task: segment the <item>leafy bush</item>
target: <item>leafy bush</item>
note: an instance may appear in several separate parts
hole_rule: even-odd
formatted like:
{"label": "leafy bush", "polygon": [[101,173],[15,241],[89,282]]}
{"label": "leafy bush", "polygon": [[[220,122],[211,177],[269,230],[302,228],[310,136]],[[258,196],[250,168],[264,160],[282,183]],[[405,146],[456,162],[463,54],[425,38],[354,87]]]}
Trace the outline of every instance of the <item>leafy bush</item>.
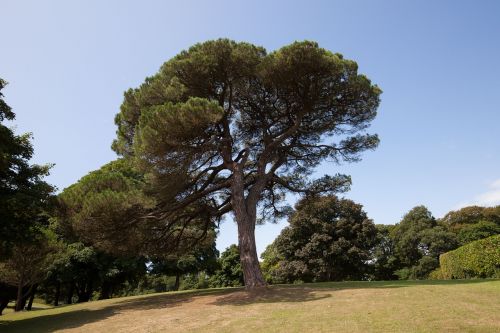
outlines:
{"label": "leafy bush", "polygon": [[428,256],[423,256],[417,263],[417,264],[411,267],[405,267],[401,269],[395,271],[394,274],[401,280],[413,280],[434,279],[430,275],[436,271],[439,265],[438,260],[432,257]]}
{"label": "leafy bush", "polygon": [[195,273],[191,273],[184,276],[180,287],[180,291],[181,290],[205,289],[209,287],[209,282],[208,277],[206,273],[202,271],[202,272]]}
{"label": "leafy bush", "polygon": [[[496,278],[500,277],[500,235],[496,235],[487,238],[472,242],[452,251],[446,253],[440,256],[440,277],[446,279],[482,278]],[[433,275],[437,276],[438,272]]]}
{"label": "leafy bush", "polygon": [[429,274],[428,279],[433,280],[440,280],[445,279],[443,275],[443,273],[440,267],[436,269]]}
{"label": "leafy bush", "polygon": [[219,268],[215,272],[209,279],[209,286],[214,288],[223,287],[230,287],[243,286],[244,283],[243,278],[243,273],[240,260],[239,249],[237,245],[233,244],[227,248],[221,255],[218,261]]}

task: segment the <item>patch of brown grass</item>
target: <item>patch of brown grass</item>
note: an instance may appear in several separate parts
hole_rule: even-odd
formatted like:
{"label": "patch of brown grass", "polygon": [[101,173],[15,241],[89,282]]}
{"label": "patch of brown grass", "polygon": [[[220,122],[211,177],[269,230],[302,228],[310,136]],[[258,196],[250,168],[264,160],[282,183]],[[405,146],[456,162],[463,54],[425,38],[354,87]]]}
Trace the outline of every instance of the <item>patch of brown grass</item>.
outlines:
{"label": "patch of brown grass", "polygon": [[1,331],[12,332],[186,332],[408,332],[500,332],[500,280],[475,280],[477,281],[421,282],[360,282],[309,284],[294,286],[275,286],[252,291],[240,289],[210,290],[179,293],[167,293],[94,302],[50,310],[42,310],[31,313],[11,314],[5,317]]}

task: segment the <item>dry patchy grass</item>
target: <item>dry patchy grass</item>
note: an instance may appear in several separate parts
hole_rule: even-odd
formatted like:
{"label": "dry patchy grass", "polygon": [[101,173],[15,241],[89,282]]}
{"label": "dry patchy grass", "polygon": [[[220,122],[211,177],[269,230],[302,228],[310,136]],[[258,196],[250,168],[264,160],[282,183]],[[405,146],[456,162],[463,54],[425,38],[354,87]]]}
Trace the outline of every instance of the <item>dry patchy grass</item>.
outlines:
{"label": "dry patchy grass", "polygon": [[382,332],[500,332],[500,280],[480,280],[456,281],[425,281],[355,282],[325,283],[284,286],[275,286],[249,293],[242,289],[219,289],[159,294],[113,299],[32,312],[14,313],[1,317],[0,331],[5,332],[212,332]]}

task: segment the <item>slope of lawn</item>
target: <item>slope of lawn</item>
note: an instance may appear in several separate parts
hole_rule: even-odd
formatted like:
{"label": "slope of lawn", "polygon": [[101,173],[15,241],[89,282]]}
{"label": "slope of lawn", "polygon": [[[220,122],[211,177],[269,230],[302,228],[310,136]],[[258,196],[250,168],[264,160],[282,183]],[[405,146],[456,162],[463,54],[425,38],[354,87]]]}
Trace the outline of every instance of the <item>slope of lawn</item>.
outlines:
{"label": "slope of lawn", "polygon": [[500,280],[454,280],[446,281],[347,282],[273,286],[263,290],[251,292],[236,288],[178,292],[120,298],[28,312],[10,313],[0,318],[0,332],[152,332],[398,332],[500,332]]}

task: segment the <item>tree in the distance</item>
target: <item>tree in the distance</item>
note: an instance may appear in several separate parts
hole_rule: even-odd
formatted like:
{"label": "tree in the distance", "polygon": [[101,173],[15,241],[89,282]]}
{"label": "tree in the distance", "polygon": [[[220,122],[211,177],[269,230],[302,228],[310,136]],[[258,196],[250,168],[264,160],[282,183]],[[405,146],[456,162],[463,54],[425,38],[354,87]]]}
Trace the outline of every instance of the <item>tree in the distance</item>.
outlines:
{"label": "tree in the distance", "polygon": [[394,241],[394,250],[397,257],[402,268],[397,273],[401,279],[425,279],[431,271],[439,266],[439,256],[448,251],[455,249],[458,245],[456,235],[440,225],[429,210],[424,206],[417,206],[410,210],[394,228],[392,231],[392,237]]}
{"label": "tree in the distance", "polygon": [[355,62],[321,48],[314,42],[297,42],[268,54],[262,47],[221,39],[195,45],[166,62],[157,74],[149,78],[138,88],[128,90],[116,120],[118,137],[112,146],[118,153],[135,160],[148,175],[158,200],[156,210],[148,215],[151,219],[162,220],[165,237],[180,218],[190,222],[188,215],[218,218],[232,211],[238,226],[239,251],[246,286],[250,288],[266,285],[259,266],[255,242],[255,226],[258,219],[267,220],[281,217],[289,210],[280,204],[286,192],[305,194],[330,194],[349,189],[350,177],[343,175],[327,175],[314,181],[309,177],[319,163],[325,160],[336,162],[359,160],[361,151],[376,148],[378,137],[364,132],[376,115],[381,90],[365,76],[358,73],[358,68]]}
{"label": "tree in the distance", "polygon": [[464,245],[470,242],[488,237],[494,235],[500,234],[500,206],[492,207],[469,206],[455,211],[449,212],[439,221],[451,231],[457,234],[460,245]]}
{"label": "tree in the distance", "polygon": [[[190,251],[182,253],[176,253],[152,260],[152,268],[151,273],[156,274],[161,273],[175,276],[175,282],[173,288],[174,291],[179,290],[181,277],[186,274],[195,274],[200,273],[209,274],[213,274],[217,267],[217,262],[218,252],[215,246],[215,239],[208,238]],[[211,239],[212,241],[207,244]]]}
{"label": "tree in the distance", "polygon": [[[297,203],[296,210],[289,220],[290,226],[286,227],[266,251],[274,250],[278,259],[276,263],[271,263],[271,270],[269,274],[273,280],[280,282],[293,282],[298,280],[306,282],[318,281],[361,280],[367,278],[368,268],[368,262],[371,258],[371,251],[376,239],[376,229],[373,221],[368,218],[361,205],[357,204],[350,200],[338,198],[334,196],[314,196],[303,199]],[[272,257],[266,252],[263,257]]]}
{"label": "tree in the distance", "polygon": [[392,236],[395,225],[384,225],[380,224],[376,225],[377,231],[377,235],[374,247],[372,249],[372,259],[370,264],[372,276],[374,280],[394,280],[398,278],[395,274],[395,271],[401,267],[398,259],[395,254],[394,245],[394,241]]}
{"label": "tree in the distance", "polygon": [[210,287],[228,287],[241,286],[244,282],[243,278],[243,273],[240,258],[240,252],[237,245],[232,244],[222,252],[220,257],[217,262],[218,267],[214,273],[210,278],[209,283]]}
{"label": "tree in the distance", "polygon": [[48,267],[51,265],[57,246],[55,236],[47,229],[38,231],[35,238],[33,238],[28,242],[17,243],[13,246],[12,253],[8,260],[0,263],[0,282],[6,283],[7,285],[16,286],[17,290],[16,297],[15,311],[22,311],[29,297],[28,310],[31,310],[34,295],[38,285],[45,279]]}

